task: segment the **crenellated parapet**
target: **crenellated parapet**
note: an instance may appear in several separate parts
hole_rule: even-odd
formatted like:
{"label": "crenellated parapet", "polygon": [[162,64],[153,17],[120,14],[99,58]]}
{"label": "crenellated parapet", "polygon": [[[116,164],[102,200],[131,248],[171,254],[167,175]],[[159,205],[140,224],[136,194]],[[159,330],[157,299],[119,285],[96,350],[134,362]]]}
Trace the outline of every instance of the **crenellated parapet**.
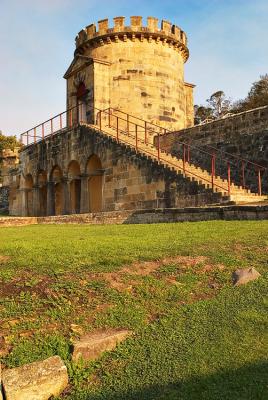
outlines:
{"label": "crenellated parapet", "polygon": [[98,21],[98,30],[95,24],[88,25],[87,27],[79,32],[76,38],[76,50],[75,54],[83,54],[90,46],[101,46],[115,42],[121,41],[136,40],[154,42],[172,47],[183,55],[185,63],[190,55],[187,46],[187,38],[185,32],[177,26],[166,20],[162,20],[160,26],[158,18],[150,17],[147,18],[147,26],[143,25],[143,18],[140,16],[130,16],[130,26],[126,26],[125,21],[125,17],[117,17],[113,18],[113,27],[110,27],[109,20],[105,19]]}

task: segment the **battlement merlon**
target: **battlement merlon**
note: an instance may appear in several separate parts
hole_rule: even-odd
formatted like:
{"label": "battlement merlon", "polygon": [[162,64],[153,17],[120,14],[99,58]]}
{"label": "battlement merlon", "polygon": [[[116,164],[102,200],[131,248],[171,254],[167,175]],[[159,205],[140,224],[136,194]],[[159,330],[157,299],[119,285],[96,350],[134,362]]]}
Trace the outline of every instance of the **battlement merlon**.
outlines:
{"label": "battlement merlon", "polygon": [[177,26],[166,20],[162,20],[159,28],[159,18],[152,17],[148,17],[146,26],[143,25],[142,18],[141,16],[130,16],[130,26],[125,26],[125,17],[120,16],[113,18],[114,26],[110,28],[108,19],[105,19],[98,21],[98,32],[94,23],[79,32],[76,38],[76,53],[82,51],[83,53],[83,46],[88,42],[97,40],[102,41],[105,39],[110,40],[114,37],[125,37],[134,35],[143,39],[146,38],[168,41],[183,50],[185,54],[185,61],[188,59],[189,53],[187,46],[187,37],[184,31]]}

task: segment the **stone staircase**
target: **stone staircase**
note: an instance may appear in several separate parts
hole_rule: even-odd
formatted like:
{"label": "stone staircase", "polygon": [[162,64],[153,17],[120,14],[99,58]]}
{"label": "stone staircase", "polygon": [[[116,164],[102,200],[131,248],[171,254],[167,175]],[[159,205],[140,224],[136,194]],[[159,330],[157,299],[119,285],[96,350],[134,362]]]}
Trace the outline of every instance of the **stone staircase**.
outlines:
{"label": "stone staircase", "polygon": [[170,170],[172,170],[181,175],[188,180],[196,182],[207,189],[220,194],[224,200],[238,204],[256,203],[260,202],[267,201],[267,196],[259,196],[259,195],[241,187],[231,183],[230,188],[230,194],[228,194],[228,181],[218,176],[214,176],[212,184],[212,177],[210,172],[202,169],[196,165],[186,162],[171,155],[163,151],[159,151],[153,144],[153,136],[156,136],[152,132],[148,132],[148,137],[145,144],[144,138],[137,138],[133,132],[128,132],[123,129],[118,129],[104,122],[100,126],[86,123],[80,123],[100,133],[104,134],[112,138],[119,143],[126,145],[135,150],[136,150],[137,154],[141,154],[152,159]]}

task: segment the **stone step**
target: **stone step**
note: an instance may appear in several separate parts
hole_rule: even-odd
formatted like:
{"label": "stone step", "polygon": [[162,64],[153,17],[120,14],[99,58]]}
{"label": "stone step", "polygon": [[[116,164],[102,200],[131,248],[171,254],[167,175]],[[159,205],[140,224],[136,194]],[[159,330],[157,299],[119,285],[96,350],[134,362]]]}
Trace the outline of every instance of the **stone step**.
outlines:
{"label": "stone step", "polygon": [[[219,176],[215,176],[213,186],[212,181],[211,173],[193,164],[186,162],[184,164],[182,159],[179,159],[165,152],[160,151],[160,160],[158,160],[158,149],[149,142],[145,143],[144,139],[139,139],[138,144],[137,152],[148,158],[155,160],[166,168],[172,170],[193,182],[196,182],[204,187],[222,195],[223,197],[228,196],[228,183],[227,179],[224,179]],[[266,200],[267,196],[259,196],[240,186],[236,185],[232,182],[230,186],[232,195],[228,197],[232,200],[230,201],[241,202],[256,202]],[[136,137],[126,132],[119,130],[120,137],[118,141],[129,147],[136,149]],[[117,140],[117,134],[116,129],[112,127],[104,126],[101,132],[107,134]],[[99,127],[94,125],[89,125],[95,130],[100,131]],[[122,136],[123,134],[126,141],[122,140]]]}

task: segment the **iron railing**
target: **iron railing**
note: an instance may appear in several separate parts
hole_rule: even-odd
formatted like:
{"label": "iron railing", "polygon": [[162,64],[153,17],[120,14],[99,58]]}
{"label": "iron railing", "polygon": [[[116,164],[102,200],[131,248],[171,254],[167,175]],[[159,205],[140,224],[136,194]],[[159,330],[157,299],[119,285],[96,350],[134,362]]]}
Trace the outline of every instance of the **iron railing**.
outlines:
{"label": "iron railing", "polygon": [[[240,157],[219,150],[210,146],[209,152],[195,145],[179,141],[175,141],[180,147],[181,152],[178,156],[182,161],[182,167],[181,167],[169,160],[165,160],[161,147],[161,136],[171,131],[120,110],[110,108],[103,110],[96,108],[92,109],[90,115],[87,116],[83,115],[82,105],[78,105],[67,110],[59,114],[21,134],[21,142],[27,146],[37,143],[47,137],[52,137],[57,134],[68,130],[82,123],[90,123],[99,127],[100,131],[105,131],[106,127],[115,130],[115,139],[135,147],[136,151],[140,150],[144,153],[166,164],[168,163],[171,168],[179,168],[184,172],[211,185],[212,189],[217,188],[225,191],[230,195],[233,187],[232,178],[232,173],[238,165],[233,161],[238,159],[242,166],[242,176],[241,187],[246,190],[245,171],[249,166],[255,170],[257,181],[258,195],[262,195],[262,173],[268,171],[265,167]],[[198,152],[201,154],[203,158],[207,157],[210,168],[207,169],[211,176],[209,180],[187,168],[191,161],[191,155]],[[226,170],[217,175],[217,165],[220,160],[226,164]],[[228,184],[224,187],[216,182],[218,176]],[[157,149],[157,154],[153,153],[152,148]],[[127,139],[128,135],[134,142]]]}

